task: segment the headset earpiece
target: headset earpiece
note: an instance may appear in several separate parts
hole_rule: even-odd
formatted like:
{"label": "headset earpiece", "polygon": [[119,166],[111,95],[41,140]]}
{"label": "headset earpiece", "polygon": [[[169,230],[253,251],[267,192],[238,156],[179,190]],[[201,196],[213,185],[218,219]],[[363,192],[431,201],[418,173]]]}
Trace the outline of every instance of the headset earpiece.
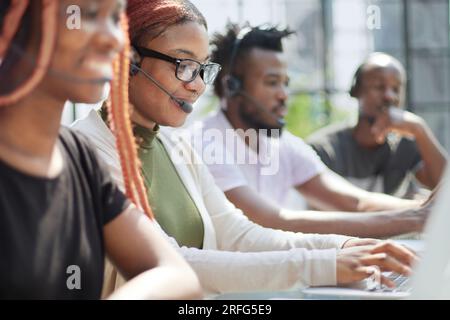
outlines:
{"label": "headset earpiece", "polygon": [[225,93],[226,96],[230,98],[236,96],[242,89],[242,84],[241,80],[234,76],[230,75],[227,75],[222,78],[222,83]]}
{"label": "headset earpiece", "polygon": [[140,56],[137,52],[135,48],[132,45],[130,52],[130,67],[129,72],[130,76],[135,76],[139,71],[141,61],[141,57]]}
{"label": "headset earpiece", "polygon": [[135,76],[139,71],[138,66],[132,63],[130,63],[129,75],[131,76]]}
{"label": "headset earpiece", "polygon": [[356,98],[358,97],[361,83],[362,71],[362,66],[363,65],[359,66],[355,73],[353,78],[351,87],[349,93],[351,97]]}
{"label": "headset earpiece", "polygon": [[225,96],[229,98],[233,97],[239,94],[243,89],[243,84],[241,79],[234,75],[234,70],[236,62],[237,57],[243,40],[253,29],[249,27],[245,27],[240,31],[235,40],[232,47],[231,52],[229,66],[229,73],[222,78],[222,87],[224,90]]}

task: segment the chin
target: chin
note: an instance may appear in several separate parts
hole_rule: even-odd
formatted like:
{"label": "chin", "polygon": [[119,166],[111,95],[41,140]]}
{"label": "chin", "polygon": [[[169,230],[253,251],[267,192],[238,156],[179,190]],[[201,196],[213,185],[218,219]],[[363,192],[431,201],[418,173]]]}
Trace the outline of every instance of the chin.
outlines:
{"label": "chin", "polygon": [[182,118],[184,119],[179,119],[176,121],[170,121],[170,124],[169,122],[168,126],[176,128],[178,128],[184,125],[186,121],[186,118]]}
{"label": "chin", "polygon": [[185,123],[187,118],[187,114],[183,112],[181,113],[176,115],[175,114],[173,118],[169,119],[167,119],[166,124],[167,122],[166,126],[168,126],[176,128],[183,126]]}
{"label": "chin", "polygon": [[100,102],[105,99],[104,92],[102,88],[101,90],[99,90],[85,91],[77,95],[72,95],[69,100],[76,103],[91,104],[95,104]]}

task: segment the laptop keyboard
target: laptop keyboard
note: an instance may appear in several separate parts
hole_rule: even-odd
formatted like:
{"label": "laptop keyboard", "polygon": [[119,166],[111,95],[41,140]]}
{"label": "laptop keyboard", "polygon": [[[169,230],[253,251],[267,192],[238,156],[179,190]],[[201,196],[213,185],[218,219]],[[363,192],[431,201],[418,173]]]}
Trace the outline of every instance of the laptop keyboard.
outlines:
{"label": "laptop keyboard", "polygon": [[411,289],[410,282],[410,278],[406,276],[395,273],[391,273],[386,275],[390,280],[394,282],[396,286],[395,288],[391,288],[384,286],[380,288],[375,289],[375,291],[380,292],[409,292]]}

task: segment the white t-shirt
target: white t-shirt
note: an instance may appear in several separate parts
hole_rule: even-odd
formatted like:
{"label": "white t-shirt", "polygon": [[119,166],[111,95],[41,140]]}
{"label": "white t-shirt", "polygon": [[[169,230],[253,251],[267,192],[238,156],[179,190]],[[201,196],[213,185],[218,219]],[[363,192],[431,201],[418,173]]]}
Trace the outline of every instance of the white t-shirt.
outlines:
{"label": "white t-shirt", "polygon": [[301,185],[324,171],[326,168],[313,149],[301,139],[284,130],[280,138],[268,138],[264,132],[259,132],[259,153],[255,152],[256,148],[249,147],[228,121],[223,112],[219,111],[200,122],[194,123],[190,128],[193,146],[203,159],[215,179],[217,185],[225,192],[240,186],[248,186],[266,198],[278,205],[285,205],[289,191],[294,187]]}

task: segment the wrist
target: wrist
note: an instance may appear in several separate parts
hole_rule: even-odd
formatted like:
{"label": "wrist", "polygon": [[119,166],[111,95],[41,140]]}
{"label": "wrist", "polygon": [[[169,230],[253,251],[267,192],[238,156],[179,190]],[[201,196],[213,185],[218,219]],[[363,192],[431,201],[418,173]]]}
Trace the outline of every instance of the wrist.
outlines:
{"label": "wrist", "polygon": [[425,130],[426,125],[425,121],[421,118],[413,114],[410,114],[414,117],[409,121],[408,122],[408,131],[417,139],[421,137],[425,134],[426,128]]}

